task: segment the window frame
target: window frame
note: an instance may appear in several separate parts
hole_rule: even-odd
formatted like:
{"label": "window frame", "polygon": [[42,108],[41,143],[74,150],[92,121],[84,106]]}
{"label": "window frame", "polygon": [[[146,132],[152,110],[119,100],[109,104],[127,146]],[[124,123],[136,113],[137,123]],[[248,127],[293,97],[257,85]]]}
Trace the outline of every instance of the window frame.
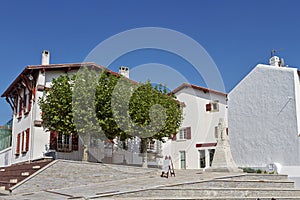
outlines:
{"label": "window frame", "polygon": [[180,128],[177,134],[178,135],[178,139],[177,139],[178,141],[182,140],[180,141],[185,140],[190,140],[191,138],[191,127],[183,127],[181,128]]}
{"label": "window frame", "polygon": [[219,100],[216,100],[212,101],[207,104],[206,105],[206,112],[218,112],[220,111]]}

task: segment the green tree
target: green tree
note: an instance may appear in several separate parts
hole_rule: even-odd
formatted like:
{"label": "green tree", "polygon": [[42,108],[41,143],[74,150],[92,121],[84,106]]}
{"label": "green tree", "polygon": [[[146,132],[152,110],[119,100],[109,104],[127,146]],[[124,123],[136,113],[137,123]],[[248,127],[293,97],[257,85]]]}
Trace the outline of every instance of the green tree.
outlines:
{"label": "green tree", "polygon": [[118,125],[115,120],[112,110],[112,95],[115,88],[117,84],[120,79],[120,76],[113,74],[106,70],[104,71],[103,71],[99,79],[98,84],[96,91],[95,107],[98,121],[98,123],[103,131],[105,135],[108,140],[112,140],[116,137],[120,137],[121,140],[124,140],[129,137],[125,133]]}
{"label": "green tree", "polygon": [[76,128],[74,124],[74,121],[72,109],[72,89],[74,85],[75,75],[71,77],[68,75],[62,75],[57,78],[52,80],[52,84],[50,89],[46,89],[43,98],[39,98],[39,103],[42,113],[43,126],[46,131],[56,131],[65,134],[69,135],[72,133],[76,133]]}
{"label": "green tree", "polygon": [[141,153],[143,153],[143,167],[147,167],[147,145],[154,139],[162,141],[164,137],[169,137],[177,132],[178,129],[182,120],[182,108],[180,103],[174,99],[174,97],[167,94],[166,87],[161,87],[163,86],[153,88],[152,84],[149,81],[145,83],[136,84],[127,79],[121,77],[115,87],[111,96],[111,108],[113,115],[113,119],[117,125],[117,127],[123,131],[125,136],[133,137],[136,136],[141,139]]}
{"label": "green tree", "polygon": [[[39,99],[40,106],[43,112],[42,118],[44,129],[52,131],[57,131],[67,135],[77,131],[82,136],[86,148],[87,146],[91,136],[99,138],[103,140],[107,139],[111,140],[117,137],[122,141],[132,137],[139,137],[141,140],[141,152],[144,153],[143,162],[143,167],[147,166],[147,144],[155,139],[161,141],[165,137],[169,137],[177,132],[182,119],[182,109],[181,105],[174,97],[167,94],[167,90],[165,86],[153,87],[150,82],[138,84],[128,79],[105,70],[100,73],[100,71],[84,68],[75,76],[74,74],[71,78],[67,75],[63,75],[53,80],[51,89],[46,90],[44,98]],[[83,160],[87,160],[87,148],[84,149],[84,156]]]}
{"label": "green tree", "polygon": [[82,66],[76,75],[76,79],[74,87],[73,96],[72,109],[73,107],[74,120],[79,137],[84,143],[83,148],[83,161],[88,161],[88,150],[91,138],[96,139],[104,139],[104,135],[102,130],[98,123],[96,114],[95,109],[95,94],[98,83],[99,76],[102,70],[98,68],[94,68],[89,66]]}
{"label": "green tree", "polygon": [[135,90],[129,104],[130,110],[129,110],[132,121],[142,127],[149,127],[143,130],[141,129],[137,129],[136,132],[141,138],[141,153],[143,153],[143,167],[147,167],[147,147],[149,143],[154,140],[163,141],[163,137],[170,137],[175,134],[180,126],[182,119],[182,108],[180,103],[175,100],[173,96],[168,96],[166,86],[159,85],[159,87],[153,88],[152,84],[149,81],[143,84]]}

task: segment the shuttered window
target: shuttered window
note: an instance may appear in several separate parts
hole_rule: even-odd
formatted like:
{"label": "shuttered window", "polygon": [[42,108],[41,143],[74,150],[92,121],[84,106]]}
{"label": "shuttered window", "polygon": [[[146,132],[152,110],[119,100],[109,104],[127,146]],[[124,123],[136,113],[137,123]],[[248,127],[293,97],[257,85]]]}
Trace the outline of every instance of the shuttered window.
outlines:
{"label": "shuttered window", "polygon": [[191,127],[187,127],[186,130],[186,139],[191,139]]}
{"label": "shuttered window", "polygon": [[57,142],[58,136],[57,138],[58,135],[56,131],[51,131],[50,134],[50,149],[53,150],[57,150]]}
{"label": "shuttered window", "polygon": [[209,112],[218,112],[219,110],[219,101],[217,100],[214,101],[207,104],[206,105],[206,111]]}
{"label": "shuttered window", "polygon": [[72,133],[72,150],[74,151],[78,151],[78,135],[74,133]]}
{"label": "shuttered window", "polygon": [[211,104],[209,103],[210,104],[206,104],[206,111],[211,111]]}
{"label": "shuttered window", "polygon": [[29,151],[29,147],[30,135],[30,130],[29,127],[26,131],[26,136],[25,149],[26,152]]}
{"label": "shuttered window", "polygon": [[170,138],[175,141],[176,139],[176,134],[175,134]]}
{"label": "shuttered window", "polygon": [[20,153],[20,145],[21,133],[18,133],[17,136],[16,151],[16,153],[14,154],[19,155]]}
{"label": "shuttered window", "polygon": [[21,150],[22,154],[25,150],[24,147],[25,149],[25,143],[24,145],[25,141],[25,135],[24,130],[21,134],[22,139],[21,142]]}
{"label": "shuttered window", "polygon": [[185,128],[181,128],[179,131],[179,135],[178,133],[179,136],[180,141],[181,140],[186,139],[191,139],[191,127],[183,127]]}
{"label": "shuttered window", "polygon": [[51,131],[50,134],[50,149],[62,152],[65,152],[78,151],[79,147],[78,146],[78,135],[75,133],[70,134],[72,135],[67,135],[59,133],[56,131]]}

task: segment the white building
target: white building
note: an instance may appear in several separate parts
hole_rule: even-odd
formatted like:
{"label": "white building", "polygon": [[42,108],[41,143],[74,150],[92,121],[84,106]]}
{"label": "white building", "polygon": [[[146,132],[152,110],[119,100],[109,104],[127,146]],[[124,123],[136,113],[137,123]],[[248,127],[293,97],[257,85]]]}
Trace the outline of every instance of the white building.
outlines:
{"label": "white building", "polygon": [[227,123],[227,94],[198,86],[184,83],[173,91],[179,101],[184,103],[183,114],[183,118],[184,118],[179,131],[172,139],[168,139],[162,146],[162,155],[170,155],[173,161],[174,168],[179,169],[204,169],[211,166],[213,156],[216,143],[215,132],[221,117]]}
{"label": "white building", "polygon": [[[76,73],[81,66],[85,65],[100,67],[94,63],[66,64],[49,64],[50,54],[48,51],[43,51],[42,58],[42,64],[34,66],[27,66],[5,91],[2,95],[10,105],[13,111],[12,134],[12,147],[5,150],[5,156],[11,158],[4,163],[4,159],[0,161],[0,166],[8,165],[31,160],[36,160],[44,157],[44,153],[48,150],[51,141],[50,134],[51,133],[43,131],[40,108],[38,102],[39,98],[42,97],[45,89],[50,87],[53,78],[57,78],[59,75],[67,73],[71,74]],[[73,137],[71,143],[73,140],[73,146],[70,146],[70,151],[78,151],[78,138]],[[58,145],[64,141],[57,141]]]}
{"label": "white building", "polygon": [[[0,152],[0,160],[0,166],[3,166],[17,163],[44,158],[49,149],[56,150],[56,157],[65,159],[78,160],[82,160],[82,150],[80,141],[76,135],[67,136],[56,132],[46,132],[42,126],[41,111],[37,100],[44,95],[44,90],[51,87],[52,80],[63,74],[75,74],[81,66],[90,66],[101,69],[103,68],[95,63],[61,64],[49,64],[50,54],[47,50],[42,53],[42,64],[34,66],[27,66],[5,91],[2,95],[10,105],[13,111],[12,140],[12,146]],[[185,104],[184,111],[184,119],[180,131],[174,138],[169,140],[162,146],[160,142],[150,143],[148,149],[148,164],[153,165],[157,165],[161,154],[171,156],[174,162],[175,168],[206,168],[210,166],[216,144],[215,131],[221,117],[227,122],[226,112],[226,105],[227,95],[224,93],[193,85],[183,84],[173,91],[179,101]],[[91,141],[89,148],[89,161],[99,162],[99,161],[116,163],[141,164],[141,156],[138,151],[139,147],[139,140],[129,140],[128,147],[131,150],[125,151],[110,144],[106,144],[101,141]],[[128,78],[129,76],[129,68],[122,66],[118,72]],[[110,73],[118,75],[114,71]]]}
{"label": "white building", "polygon": [[298,176],[300,176],[300,95],[300,81],[299,76],[300,72],[295,68],[284,67],[278,57],[275,56],[270,59],[270,65],[259,64],[244,78],[240,82],[229,94],[228,106],[229,106],[228,116],[229,124],[229,136],[233,158],[238,166],[243,167],[257,167],[264,168],[273,163],[276,163],[279,171],[290,174],[294,170],[298,169]]}
{"label": "white building", "polygon": [[[42,124],[41,110],[38,102],[39,98],[43,97],[45,89],[50,88],[53,79],[57,78],[63,74],[76,74],[80,67],[87,66],[97,69],[104,69],[95,63],[54,64],[49,64],[50,54],[47,50],[42,52],[42,65],[27,66],[17,77],[2,95],[7,101],[13,110],[12,133],[12,146],[0,151],[0,166],[6,166],[17,163],[45,158],[45,154],[54,155],[49,154],[49,150],[56,150],[55,154],[56,158],[75,160],[82,160],[83,152],[82,143],[77,135],[65,135],[61,133],[53,132],[47,132],[43,129]],[[106,162],[134,164],[140,164],[142,160],[138,151],[139,147],[138,140],[132,140],[130,144],[134,150],[132,151],[125,151],[118,148],[110,142],[96,140],[92,138],[89,147],[89,161],[96,162]],[[129,79],[129,67],[120,66],[119,73]],[[157,146],[150,145],[150,149],[156,156]],[[149,164],[157,164],[156,158],[151,158]],[[108,70],[111,74],[118,75],[118,73]]]}

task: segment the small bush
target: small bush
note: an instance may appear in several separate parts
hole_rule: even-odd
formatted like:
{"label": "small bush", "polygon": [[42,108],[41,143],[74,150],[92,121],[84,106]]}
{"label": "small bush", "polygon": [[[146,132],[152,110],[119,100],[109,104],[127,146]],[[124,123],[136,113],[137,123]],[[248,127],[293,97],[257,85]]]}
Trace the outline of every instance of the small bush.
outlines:
{"label": "small bush", "polygon": [[261,174],[262,172],[262,170],[261,169],[257,169],[256,172],[257,173]]}
{"label": "small bush", "polygon": [[256,170],[251,168],[243,168],[243,172],[250,173],[256,173]]}

